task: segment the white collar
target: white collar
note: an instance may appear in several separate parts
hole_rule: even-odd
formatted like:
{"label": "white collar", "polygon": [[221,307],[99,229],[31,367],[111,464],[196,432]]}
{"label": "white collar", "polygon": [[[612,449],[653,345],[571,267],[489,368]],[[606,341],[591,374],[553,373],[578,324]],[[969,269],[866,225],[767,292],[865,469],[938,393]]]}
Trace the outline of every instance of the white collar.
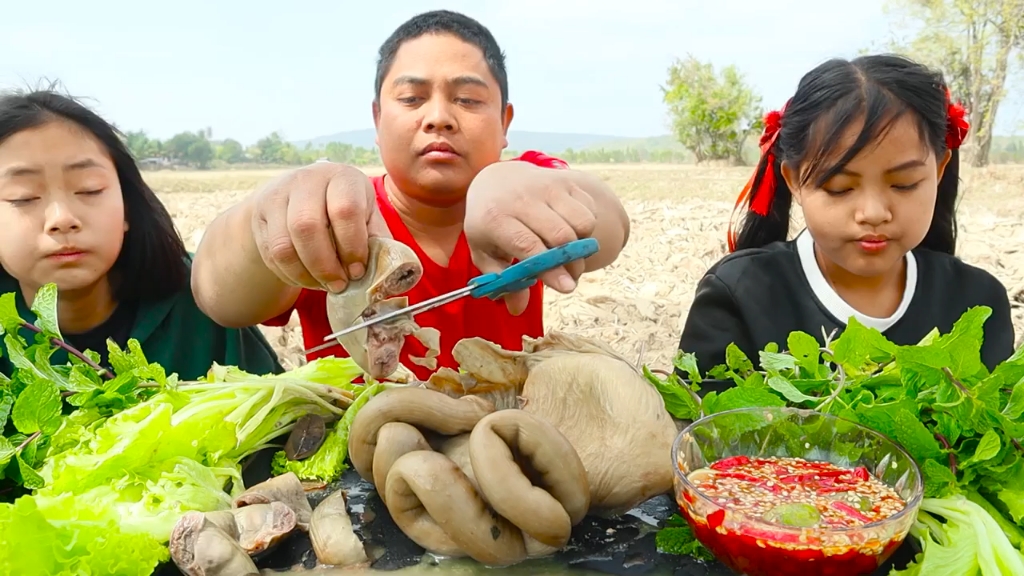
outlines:
{"label": "white collar", "polygon": [[911,251],[906,254],[906,284],[902,300],[894,313],[887,318],[878,318],[866,315],[853,308],[834,290],[823,274],[818,265],[814,252],[814,240],[805,228],[796,239],[797,251],[804,273],[815,296],[829,312],[845,325],[852,316],[866,326],[875,328],[883,332],[900,320],[905,313],[915,293],[918,273],[916,259]]}

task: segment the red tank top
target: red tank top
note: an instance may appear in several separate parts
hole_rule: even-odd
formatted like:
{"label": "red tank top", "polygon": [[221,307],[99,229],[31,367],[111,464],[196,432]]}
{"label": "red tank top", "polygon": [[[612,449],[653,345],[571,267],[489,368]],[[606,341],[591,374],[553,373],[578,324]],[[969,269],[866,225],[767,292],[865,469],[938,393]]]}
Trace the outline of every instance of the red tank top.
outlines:
{"label": "red tank top", "polygon": [[[530,289],[528,308],[519,316],[510,315],[503,300],[478,299],[467,297],[438,308],[418,314],[414,319],[422,327],[433,327],[440,331],[440,353],[437,359],[437,367],[458,368],[451,352],[454,346],[462,338],[480,337],[509,350],[521,350],[523,335],[538,338],[543,335],[543,285],[539,282]],[[472,262],[469,248],[464,234],[460,234],[447,266],[441,266],[427,256],[412,236],[386,194],[383,176],[372,177],[379,209],[394,239],[412,247],[424,267],[423,277],[406,295],[411,305],[466,286],[469,280],[481,273]],[[303,289],[293,309],[298,312],[306,350],[319,345],[331,331],[326,312],[326,291]],[[412,336],[406,338],[400,357],[402,363],[421,380],[427,379],[434,370],[412,363],[408,357],[424,357],[427,349]],[[550,168],[567,168],[567,163],[538,152],[530,151],[515,159]],[[328,356],[346,357],[347,353],[338,345],[307,356],[307,360]],[[264,323],[269,326],[284,326],[293,312],[289,311]]]}

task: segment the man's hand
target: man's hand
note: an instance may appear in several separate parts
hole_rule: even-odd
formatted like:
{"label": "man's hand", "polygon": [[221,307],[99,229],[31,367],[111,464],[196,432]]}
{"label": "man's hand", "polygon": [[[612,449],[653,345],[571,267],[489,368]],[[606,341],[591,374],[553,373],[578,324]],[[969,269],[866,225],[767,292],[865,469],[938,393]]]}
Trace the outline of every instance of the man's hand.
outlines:
{"label": "man's hand", "polygon": [[369,236],[391,236],[377,207],[374,189],[367,176],[354,167],[331,163],[317,163],[284,175],[252,198],[252,230],[254,241],[266,266],[286,284],[335,292],[344,290],[349,281],[361,278],[366,270]]}
{"label": "man's hand", "polygon": [[[492,164],[481,171],[472,182],[467,194],[464,230],[474,263],[483,273],[498,272],[510,266],[513,259],[522,260],[567,242],[592,236],[598,223],[594,199],[577,185],[568,170],[541,168],[525,162],[510,161]],[[583,260],[547,272],[539,278],[544,284],[564,293],[572,292],[585,268]],[[521,314],[528,304],[529,292],[525,290],[505,297],[508,308],[514,314]]]}

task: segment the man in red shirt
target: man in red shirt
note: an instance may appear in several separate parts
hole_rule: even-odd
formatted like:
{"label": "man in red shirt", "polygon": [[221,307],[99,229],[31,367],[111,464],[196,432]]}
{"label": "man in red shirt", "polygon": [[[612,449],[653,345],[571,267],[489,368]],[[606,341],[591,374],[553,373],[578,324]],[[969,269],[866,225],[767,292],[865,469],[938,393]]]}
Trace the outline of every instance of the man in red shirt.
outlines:
{"label": "man in red shirt", "polygon": [[[543,284],[566,294],[574,289],[581,274],[612,264],[622,249],[630,233],[628,216],[612,190],[597,176],[569,169],[563,161],[532,151],[512,161],[499,161],[513,113],[508,94],[504,56],[490,32],[475,20],[454,12],[436,11],[415,16],[397,29],[380,48],[373,113],[379,150],[387,175],[370,179],[354,167],[324,162],[286,173],[215,219],[206,232],[194,259],[192,283],[197,303],[210,317],[224,326],[281,325],[297,310],[307,348],[320,344],[331,331],[326,314],[326,290],[338,291],[364,274],[369,236],[389,236],[412,247],[424,266],[423,279],[407,294],[411,304],[464,286],[474,275],[502,270],[512,262],[578,238],[597,237],[602,249],[589,258],[542,275]],[[450,351],[461,338],[479,336],[508,349],[520,349],[522,336],[542,336],[542,283],[530,289],[507,297],[504,302],[467,298],[416,316],[417,324],[441,331],[439,366],[456,367]],[[432,371],[408,361],[410,356],[423,356],[423,345],[409,337],[401,353],[402,363],[423,379]],[[336,346],[318,355],[345,355],[344,350]]]}

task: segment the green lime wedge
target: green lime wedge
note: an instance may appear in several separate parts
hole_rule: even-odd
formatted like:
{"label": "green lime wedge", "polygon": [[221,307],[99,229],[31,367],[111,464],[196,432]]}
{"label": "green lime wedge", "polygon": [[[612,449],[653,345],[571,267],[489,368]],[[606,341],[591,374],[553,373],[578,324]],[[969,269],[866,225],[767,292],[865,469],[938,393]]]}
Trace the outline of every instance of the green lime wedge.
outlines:
{"label": "green lime wedge", "polygon": [[766,521],[787,526],[798,527],[813,527],[820,521],[821,517],[816,507],[807,503],[792,503],[778,505],[767,512],[764,517]]}

